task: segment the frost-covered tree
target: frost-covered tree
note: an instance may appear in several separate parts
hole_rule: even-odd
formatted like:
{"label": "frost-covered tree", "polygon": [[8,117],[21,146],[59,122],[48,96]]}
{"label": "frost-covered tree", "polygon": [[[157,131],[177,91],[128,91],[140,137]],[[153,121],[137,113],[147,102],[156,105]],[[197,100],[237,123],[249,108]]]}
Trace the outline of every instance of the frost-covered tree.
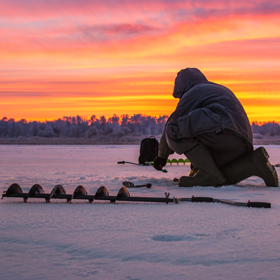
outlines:
{"label": "frost-covered tree", "polygon": [[[119,116],[115,114],[111,117],[107,118],[105,116],[97,117],[93,114],[88,120],[80,116],[72,117],[65,117],[53,121],[39,122],[34,121],[28,122],[23,119],[19,121],[15,121],[14,119],[5,117],[0,120],[0,138],[37,137],[51,138],[55,137],[70,138],[80,138],[97,139],[100,141],[111,139],[115,140],[124,139],[131,141],[136,137],[140,137],[146,135],[161,135],[164,129],[168,116],[155,117],[138,114],[131,116],[124,114],[119,117]],[[275,122],[262,123],[254,122],[252,124],[252,130],[255,137],[260,138],[267,136],[273,137],[276,136],[280,136],[280,125]]]}

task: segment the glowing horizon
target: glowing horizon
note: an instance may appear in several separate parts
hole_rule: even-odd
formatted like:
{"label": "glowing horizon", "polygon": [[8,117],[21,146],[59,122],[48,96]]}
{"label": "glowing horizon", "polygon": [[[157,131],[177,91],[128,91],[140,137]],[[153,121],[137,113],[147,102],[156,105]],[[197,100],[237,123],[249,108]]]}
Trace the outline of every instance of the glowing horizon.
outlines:
{"label": "glowing horizon", "polygon": [[280,47],[280,1],[244,1],[200,0],[193,2],[177,0],[134,1],[122,0],[118,1],[110,0],[101,1],[93,0],[50,1],[35,0],[11,0],[0,2],[0,96],[0,117],[41,121],[57,119],[67,116],[81,116],[89,119],[92,115],[101,116],[144,114],[154,116],[169,115],[175,108],[178,101],[172,97],[173,83],[178,71],[187,67],[197,67],[205,74],[208,80],[225,85],[233,91],[242,103],[251,122],[255,121],[264,122],[273,121],[280,122],[280,77],[279,73],[280,59],[279,51]]}

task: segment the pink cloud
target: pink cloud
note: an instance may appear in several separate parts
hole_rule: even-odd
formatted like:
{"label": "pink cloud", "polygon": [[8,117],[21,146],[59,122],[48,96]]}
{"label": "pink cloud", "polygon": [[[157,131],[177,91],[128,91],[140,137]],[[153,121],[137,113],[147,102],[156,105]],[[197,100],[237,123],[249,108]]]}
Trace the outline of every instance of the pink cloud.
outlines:
{"label": "pink cloud", "polygon": [[181,49],[180,53],[174,54],[175,56],[186,55],[199,56],[207,58],[209,60],[218,61],[227,59],[230,60],[243,60],[247,61],[251,60],[253,61],[270,60],[275,61],[276,58],[279,57],[280,41],[280,37],[276,37],[274,38],[248,39],[227,41],[223,42],[204,44],[199,46],[191,47],[185,47]]}
{"label": "pink cloud", "polygon": [[0,15],[3,17],[25,17],[35,19],[54,18],[68,16],[96,16],[102,13],[115,16],[121,13],[127,16],[123,20],[137,14],[144,18],[153,14],[160,17],[162,13],[173,15],[190,16],[193,18],[227,15],[250,15],[263,14],[263,15],[279,13],[280,8],[280,4],[278,0],[264,1],[265,0],[235,1],[213,0],[197,0],[192,2],[188,2],[183,0],[156,0],[152,1],[148,0],[135,1],[127,0],[107,0],[103,1],[95,0],[25,0],[11,0],[0,2]]}

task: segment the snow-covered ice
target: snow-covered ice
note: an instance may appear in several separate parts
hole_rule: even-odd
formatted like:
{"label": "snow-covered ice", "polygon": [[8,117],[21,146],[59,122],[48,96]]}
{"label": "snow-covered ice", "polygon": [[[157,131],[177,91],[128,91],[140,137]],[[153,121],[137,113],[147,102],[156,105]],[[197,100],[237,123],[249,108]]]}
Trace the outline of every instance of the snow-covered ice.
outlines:
{"label": "snow-covered ice", "polygon": [[[129,189],[131,196],[141,196],[164,197],[164,192],[169,192],[171,197],[207,196],[244,202],[250,201],[263,201],[272,203],[272,209],[238,207],[216,203],[200,203],[182,202],[178,204],[118,202],[114,204],[102,201],[91,203],[74,199],[71,205],[62,200],[51,200],[50,204],[45,203],[43,199],[29,199],[27,204],[18,198],[5,198],[0,202],[1,214],[0,247],[0,279],[142,279],[267,279],[279,279],[280,269],[280,189],[265,187],[261,179],[253,176],[235,186],[179,188],[171,179],[189,173],[189,165],[166,165],[167,173],[159,172],[149,166],[119,165],[118,161],[126,161],[137,162],[140,147],[136,145],[65,146],[27,146],[0,145],[0,160],[1,192],[6,190],[13,183],[18,183],[26,193],[34,183],[40,183],[48,194],[56,184],[62,184],[70,195],[78,185],[83,185],[89,194],[94,194],[101,185],[105,186],[111,195],[116,195],[123,181],[130,181],[136,184],[152,183],[152,188]],[[265,146],[270,155],[271,162],[275,164],[280,162],[280,146]],[[178,154],[170,158],[181,158]],[[279,178],[280,169],[277,168]]]}

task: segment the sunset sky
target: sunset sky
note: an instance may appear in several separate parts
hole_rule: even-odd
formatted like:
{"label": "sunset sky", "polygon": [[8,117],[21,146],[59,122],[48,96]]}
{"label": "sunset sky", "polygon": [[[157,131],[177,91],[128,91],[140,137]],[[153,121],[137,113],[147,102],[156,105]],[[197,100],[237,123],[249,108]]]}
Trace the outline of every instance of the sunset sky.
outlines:
{"label": "sunset sky", "polygon": [[107,116],[140,113],[153,116],[168,115],[173,111],[178,101],[172,97],[174,80],[178,71],[187,67],[198,67],[209,80],[229,87],[241,101],[251,121],[280,121],[280,0],[255,0],[245,1],[205,0],[182,1],[178,0],[141,0],[137,1],[117,0],[0,0],[0,117],[31,120],[51,120],[68,116]]}

